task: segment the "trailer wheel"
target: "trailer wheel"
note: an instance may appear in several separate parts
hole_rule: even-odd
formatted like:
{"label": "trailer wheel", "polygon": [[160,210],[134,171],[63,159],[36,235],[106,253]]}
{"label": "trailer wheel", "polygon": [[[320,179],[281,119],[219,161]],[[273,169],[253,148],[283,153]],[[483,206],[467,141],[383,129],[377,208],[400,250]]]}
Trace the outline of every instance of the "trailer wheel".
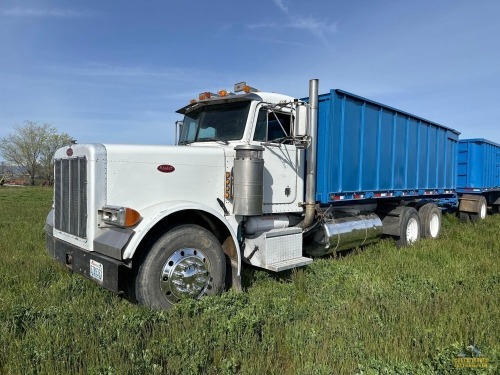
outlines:
{"label": "trailer wheel", "polygon": [[460,221],[466,223],[464,222],[469,222],[470,220],[470,218],[469,213],[465,212],[459,211],[459,217]]}
{"label": "trailer wheel", "polygon": [[471,213],[469,214],[471,222],[477,222],[478,220],[482,220],[486,218],[487,212],[487,202],[485,197],[480,195],[479,200],[479,205],[478,212],[476,213]]}
{"label": "trailer wheel", "polygon": [[421,206],[418,212],[421,224],[421,238],[430,238],[434,239],[439,237],[441,231],[441,227],[442,219],[441,211],[438,206],[433,203],[427,203]]}
{"label": "trailer wheel", "polygon": [[211,295],[218,294],[223,291],[225,280],[225,258],[220,244],[216,237],[205,229],[196,225],[182,225],[171,230],[162,236],[155,242],[139,267],[135,284],[135,294],[137,301],[141,304],[160,309],[168,309],[183,299],[198,299],[205,295]]}
{"label": "trailer wheel", "polygon": [[400,217],[400,236],[396,243],[398,247],[403,247],[411,245],[420,239],[421,225],[419,215],[416,209],[412,207],[404,207]]}

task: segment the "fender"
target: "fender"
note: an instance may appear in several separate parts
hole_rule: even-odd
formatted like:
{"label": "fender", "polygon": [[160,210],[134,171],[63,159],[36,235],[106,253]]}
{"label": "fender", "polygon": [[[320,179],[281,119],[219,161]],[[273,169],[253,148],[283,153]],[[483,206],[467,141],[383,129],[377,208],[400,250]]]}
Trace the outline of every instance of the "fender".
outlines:
{"label": "fender", "polygon": [[[141,210],[140,213],[143,218],[134,230],[135,234],[126,247],[123,254],[123,259],[128,259],[132,258],[138,246],[150,230],[159,222],[166,217],[174,213],[185,210],[195,210],[208,213],[216,217],[228,230],[235,244],[238,260],[238,276],[240,276],[241,268],[241,254],[236,232],[225,217],[218,211],[211,207],[190,201],[173,201],[169,202],[164,202],[156,204]],[[234,224],[236,227],[238,223],[234,218],[234,215],[229,217],[234,220]]]}

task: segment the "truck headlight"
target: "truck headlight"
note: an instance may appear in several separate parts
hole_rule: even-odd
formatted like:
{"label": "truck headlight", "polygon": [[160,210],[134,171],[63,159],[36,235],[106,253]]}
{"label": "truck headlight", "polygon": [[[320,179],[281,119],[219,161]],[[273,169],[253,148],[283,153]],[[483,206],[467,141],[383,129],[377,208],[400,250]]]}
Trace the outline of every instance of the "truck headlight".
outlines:
{"label": "truck headlight", "polygon": [[105,206],[98,212],[100,213],[102,222],[108,224],[121,227],[128,227],[132,226],[136,224],[140,221],[141,217],[139,213],[135,210],[127,207],[114,206],[108,205],[110,206]]}

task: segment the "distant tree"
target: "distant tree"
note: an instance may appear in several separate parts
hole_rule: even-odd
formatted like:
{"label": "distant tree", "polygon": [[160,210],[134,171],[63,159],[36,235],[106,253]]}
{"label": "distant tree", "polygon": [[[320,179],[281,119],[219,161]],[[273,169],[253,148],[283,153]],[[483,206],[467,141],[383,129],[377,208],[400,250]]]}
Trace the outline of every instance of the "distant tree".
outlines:
{"label": "distant tree", "polygon": [[48,133],[42,148],[40,154],[39,162],[41,171],[40,172],[45,178],[47,183],[53,185],[54,175],[54,160],[53,158],[56,151],[63,146],[72,144],[74,141],[70,135],[66,133],[57,134],[53,128],[54,131]]}
{"label": "distant tree", "polygon": [[67,133],[58,133],[56,128],[48,124],[40,124],[31,121],[27,121],[21,126],[15,126],[15,130],[12,134],[0,139],[0,152],[5,160],[16,165],[22,170],[30,176],[31,185],[34,185],[36,174],[42,174],[51,183],[53,180],[53,162],[52,158],[55,152],[58,148],[70,143],[72,138]]}

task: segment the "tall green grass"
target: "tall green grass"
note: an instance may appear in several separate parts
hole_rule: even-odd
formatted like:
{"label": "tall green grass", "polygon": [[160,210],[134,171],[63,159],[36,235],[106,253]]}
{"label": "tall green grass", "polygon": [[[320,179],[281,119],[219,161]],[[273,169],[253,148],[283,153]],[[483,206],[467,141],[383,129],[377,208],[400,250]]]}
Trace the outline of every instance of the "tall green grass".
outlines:
{"label": "tall green grass", "polygon": [[[422,241],[410,248],[399,249],[389,240],[336,257],[319,259],[306,268],[278,274],[247,268],[243,272],[244,293],[229,292],[219,297],[205,298],[197,302],[185,301],[169,312],[152,311],[129,303],[78,275],[72,275],[45,254],[43,225],[51,204],[51,190],[42,188],[1,188],[0,193],[0,374],[236,374],[452,374],[497,373],[500,354],[500,265],[500,215],[492,216],[477,224],[461,224],[454,216],[445,215],[442,238],[435,241]],[[472,342],[490,362],[487,369],[455,369],[453,361]]]}

